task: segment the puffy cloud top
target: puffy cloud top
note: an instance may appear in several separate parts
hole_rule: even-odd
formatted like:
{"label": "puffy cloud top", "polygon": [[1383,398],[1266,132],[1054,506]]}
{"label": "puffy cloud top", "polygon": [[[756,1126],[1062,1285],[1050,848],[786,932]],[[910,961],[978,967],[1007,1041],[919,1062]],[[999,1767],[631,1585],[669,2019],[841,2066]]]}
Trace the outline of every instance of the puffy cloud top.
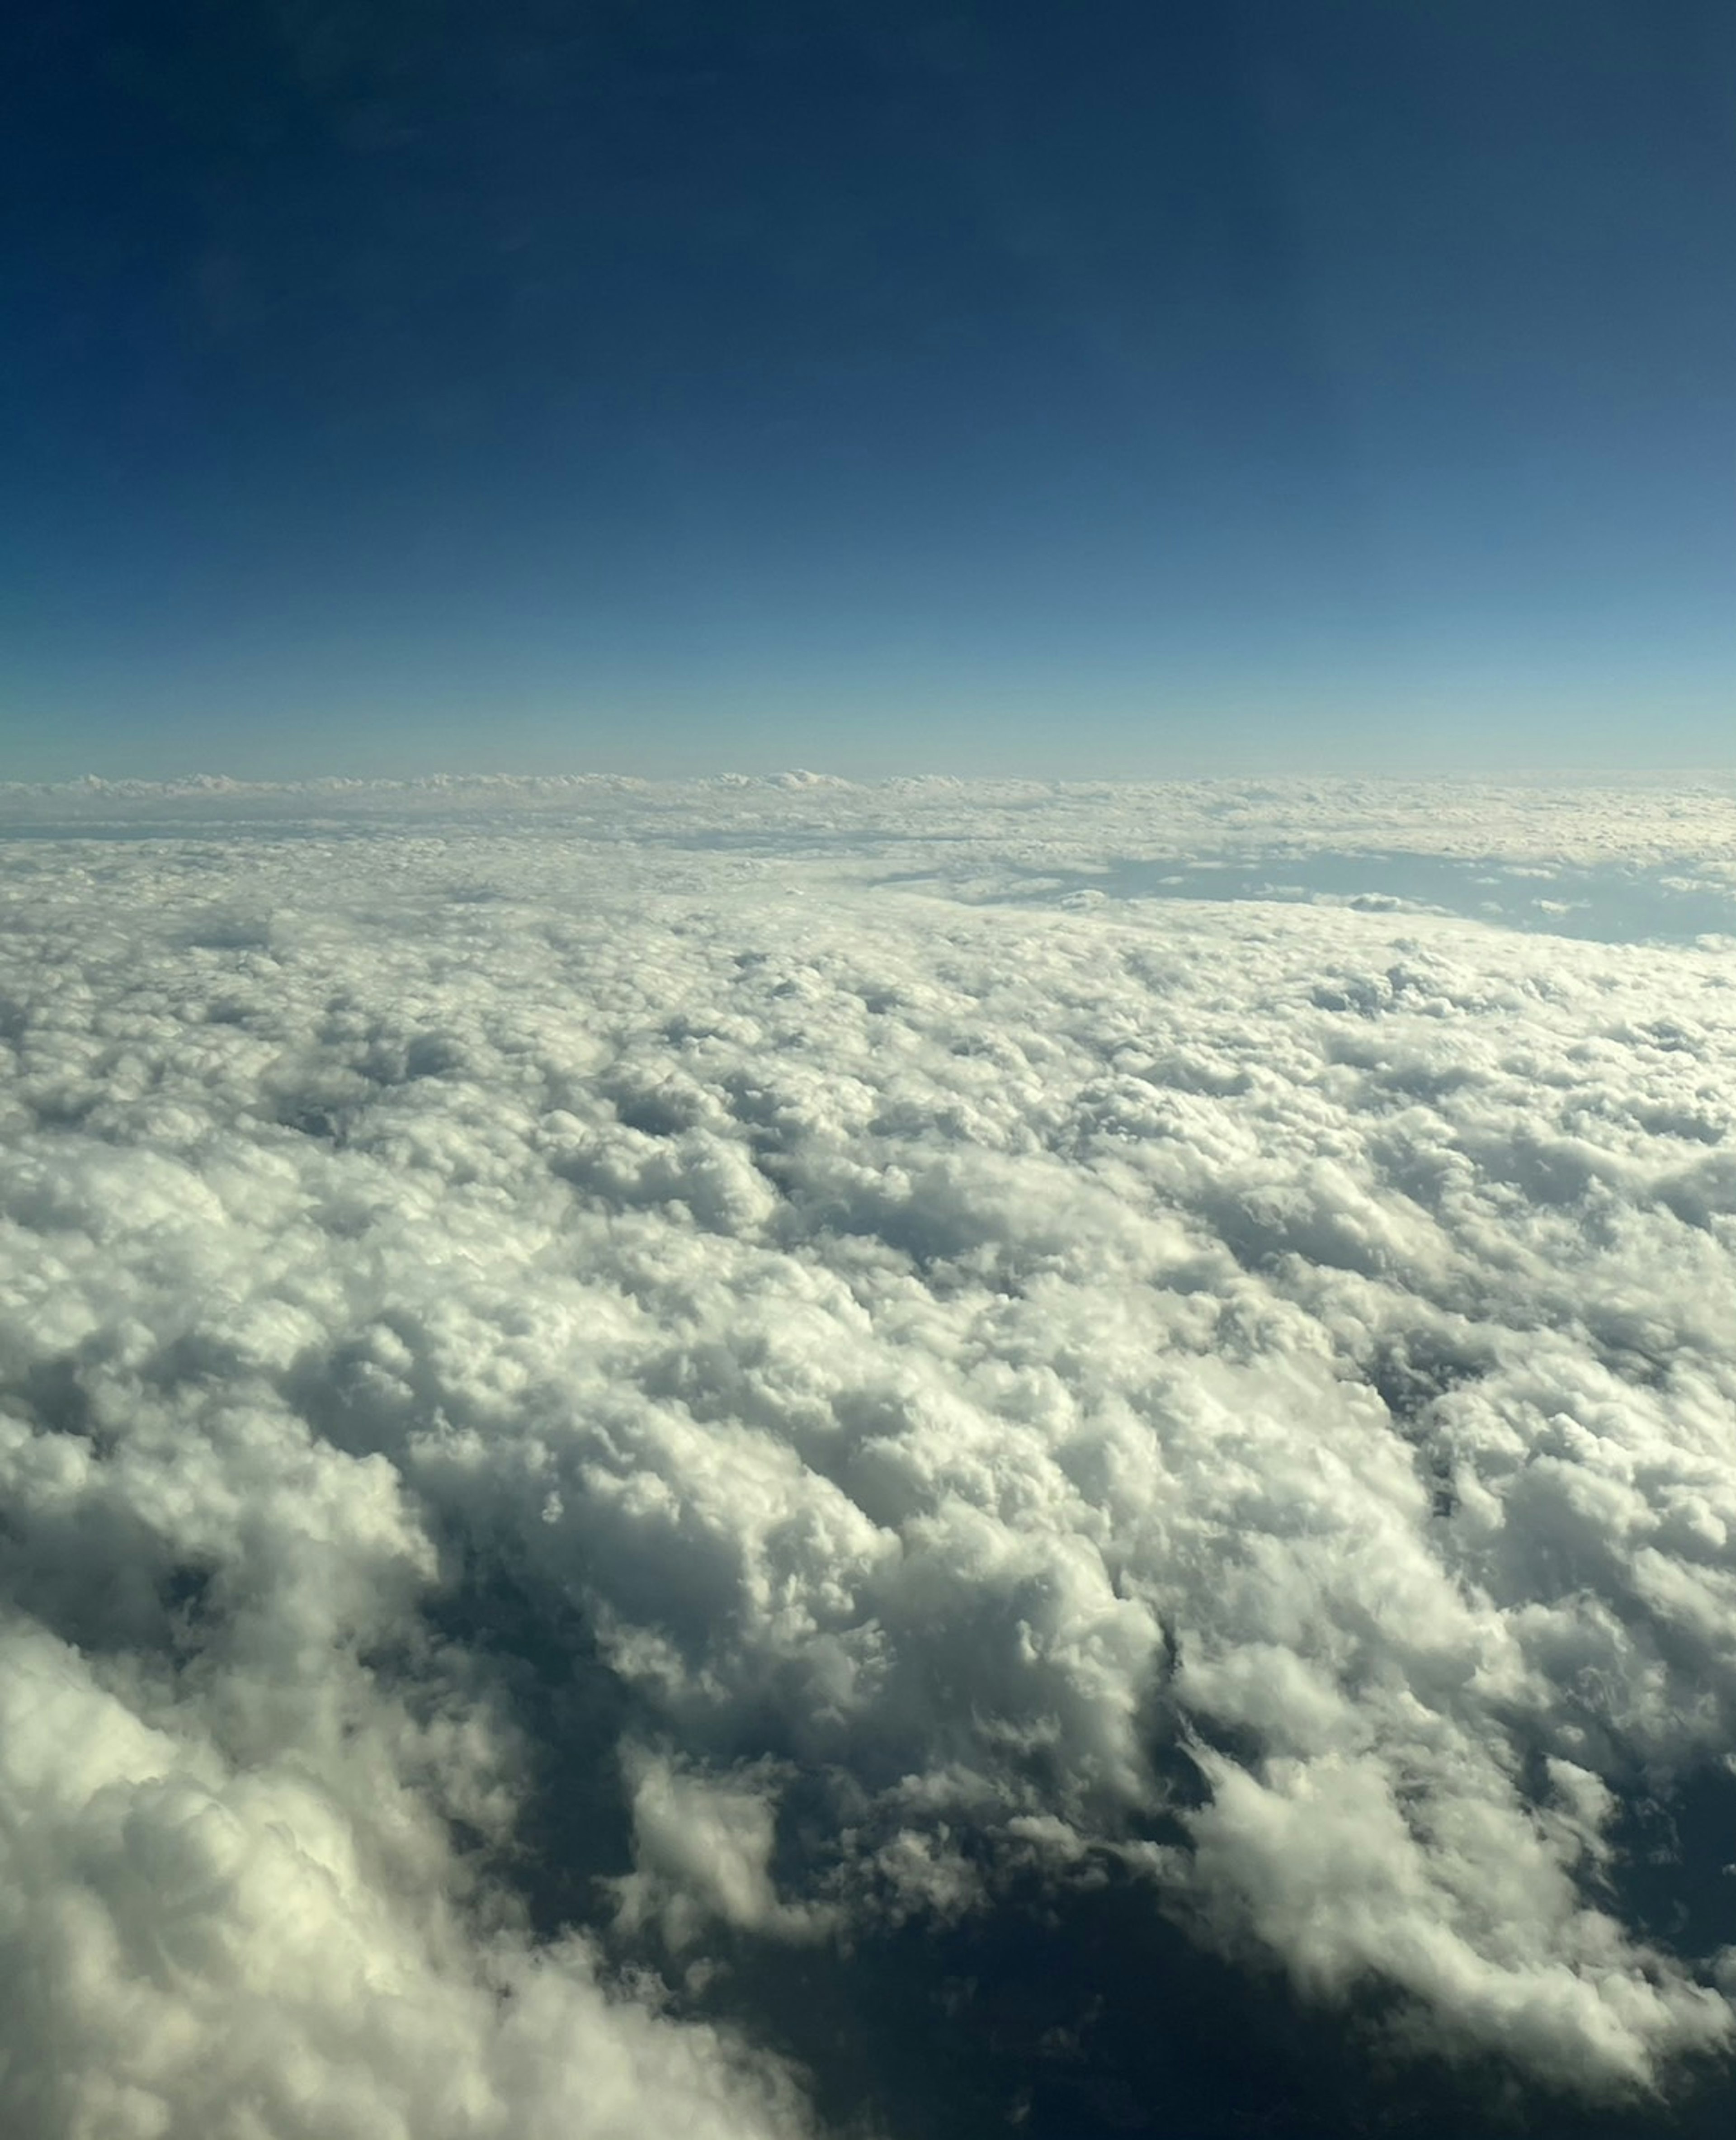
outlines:
{"label": "puffy cloud top", "polygon": [[[1295,827],[1355,816],[1351,793],[1186,793],[1155,833],[1125,796],[851,789],[799,776],[754,789],[510,791],[472,816],[344,824],[335,796],[277,798],[248,827],[232,793],[98,798],[130,836],[22,837],[0,847],[0,2087],[9,2132],[88,2136],[795,2135],[822,2119],[754,1990],[786,1955],[848,1956],[893,1930],[989,1923],[1012,1883],[1135,1882],[1147,1907],[1240,1969],[1277,1968],[1324,2015],[1381,2004],[1390,2039],[1594,2101],[1653,2092],[1731,2042],[1729,1922],[1656,1842],[1682,1792],[1736,1789],[1736,999],[1722,941],[1591,942],[1503,917],[1330,888]],[[1620,842],[1720,897],[1711,836],[1731,806],[1713,791],[1649,802],[1507,797],[1508,823],[1574,809],[1580,861],[1503,858],[1546,886]],[[1151,875],[1209,811],[1292,829],[1230,900]],[[1334,854],[1396,850],[1388,806]]]}

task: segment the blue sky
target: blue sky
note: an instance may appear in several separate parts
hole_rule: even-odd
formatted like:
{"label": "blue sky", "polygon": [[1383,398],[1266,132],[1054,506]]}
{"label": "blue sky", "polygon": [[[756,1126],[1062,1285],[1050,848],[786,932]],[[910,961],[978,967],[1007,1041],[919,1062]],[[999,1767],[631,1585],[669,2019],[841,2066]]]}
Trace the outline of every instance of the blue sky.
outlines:
{"label": "blue sky", "polygon": [[1165,4],[629,4],[94,5],[50,12],[7,89],[2,777],[614,768],[655,773],[806,763],[861,775],[906,768],[1044,774],[1696,766],[1728,760],[1735,642],[1736,16],[1701,0]]}

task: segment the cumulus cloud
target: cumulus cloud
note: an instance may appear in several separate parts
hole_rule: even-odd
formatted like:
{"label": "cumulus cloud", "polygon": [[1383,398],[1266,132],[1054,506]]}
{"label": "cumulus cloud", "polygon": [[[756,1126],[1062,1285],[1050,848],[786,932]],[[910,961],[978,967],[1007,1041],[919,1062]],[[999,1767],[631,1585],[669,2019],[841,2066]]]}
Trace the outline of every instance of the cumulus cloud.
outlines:
{"label": "cumulus cloud", "polygon": [[[1668,1908],[1638,1900],[1635,1822],[1736,1781],[1735,1004],[1718,945],[1578,941],[1344,890],[1176,897],[1155,882],[1179,822],[1347,826],[1355,793],[1174,791],[1163,838],[1086,791],[856,790],[807,779],[655,793],[624,785],[390,797],[232,793],[11,798],[47,832],[0,847],[0,1760],[3,2080],[8,2128],[31,2134],[794,2133],[821,2121],[753,1990],[780,1952],[844,1957],[876,1937],[989,1920],[1013,1883],[1134,1882],[1146,1909],[1241,1970],[1277,1969],[1322,2014],[1379,2003],[1389,2040],[1595,2099],[1654,2090],[1731,2045],[1730,1956],[1684,1864]],[[1588,853],[1701,857],[1731,805],[1714,791],[1684,799],[1505,798],[1512,866],[1532,868],[1552,808]],[[1363,798],[1362,852],[1425,817]]]}

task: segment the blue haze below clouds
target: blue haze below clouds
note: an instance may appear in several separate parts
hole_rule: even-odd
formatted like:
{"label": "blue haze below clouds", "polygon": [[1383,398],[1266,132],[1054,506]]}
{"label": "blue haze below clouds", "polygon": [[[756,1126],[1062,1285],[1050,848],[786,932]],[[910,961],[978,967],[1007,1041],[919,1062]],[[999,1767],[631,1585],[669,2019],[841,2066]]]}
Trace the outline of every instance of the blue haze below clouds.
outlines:
{"label": "blue haze below clouds", "polygon": [[1123,861],[1067,877],[1032,869],[1032,896],[1076,900],[1081,895],[1203,901],[1322,901],[1372,912],[1418,910],[1453,914],[1518,930],[1606,943],[1694,942],[1701,938],[1736,935],[1736,887],[1635,868],[1528,867],[1516,870],[1451,858],[1395,853],[1374,855],[1279,854],[1177,871],[1146,862]]}
{"label": "blue haze below clouds", "polygon": [[1727,751],[1733,518],[1732,17],[1711,4],[1463,6],[1093,5],[625,7],[218,10],[179,0],[144,17],[104,5],[46,22],[9,90],[7,304],[5,770],[15,778],[588,767],[669,773],[802,758],[859,776],[899,769],[1123,774],[1313,767],[1702,763]]}

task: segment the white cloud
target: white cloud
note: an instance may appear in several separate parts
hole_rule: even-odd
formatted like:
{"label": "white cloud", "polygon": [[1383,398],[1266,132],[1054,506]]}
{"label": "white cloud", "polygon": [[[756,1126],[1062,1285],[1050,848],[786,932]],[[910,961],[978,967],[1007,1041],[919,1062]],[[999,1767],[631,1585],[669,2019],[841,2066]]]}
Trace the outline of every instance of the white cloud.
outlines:
{"label": "white cloud", "polygon": [[[1135,852],[1288,826],[1470,852],[1471,802],[1170,790],[1161,839],[1125,795],[801,783],[640,794],[629,785],[415,792],[365,832],[308,824],[309,795],[27,797],[14,810],[181,817],[149,841],[17,841],[1,852],[0,1033],[11,1056],[0,1177],[0,1500],[7,1522],[0,1651],[9,2128],[32,2133],[787,2133],[804,2116],[782,2071],[612,1972],[661,1958],[689,1988],[742,1943],[845,1943],[874,1923],[992,1907],[999,1866],[1125,1863],[1209,1946],[1279,1962],[1312,1998],[1389,1988],[1415,2039],[1596,2094],[1652,2084],[1732,2034],[1717,1955],[1665,1948],[1622,1901],[1624,1807],[1717,1767],[1736,1742],[1735,1001],[1716,949],[1589,944],[1373,904],[1081,902],[1057,887]],[[546,1760],[514,1686],[576,1623],[617,1690],[595,1774],[621,1780],[625,1863],[566,1892],[581,1922],[556,1941],[512,1899]],[[1499,797],[1510,861],[1538,853],[1699,853],[1731,807],[1714,792],[1685,798]],[[488,1586],[509,1584],[532,1627],[509,1669]],[[1061,870],[1037,899],[984,898],[1047,858]],[[379,816],[378,793],[331,789],[317,812]]]}
{"label": "white cloud", "polygon": [[775,1839],[776,1779],[738,1770],[728,1784],[693,1772],[667,1755],[629,1744],[622,1754],[632,1810],[634,1872],[615,1883],[619,1926],[631,1933],[654,1922],[671,1949],[685,1950],[716,1922],[767,1936],[800,1941],[817,1938],[831,1928],[834,1913],[812,1907],[794,1907],[779,1899],[770,1868]]}
{"label": "white cloud", "polygon": [[345,1804],[344,1760],[310,1732],[294,1752],[242,1766],[226,1761],[178,1704],[177,1731],[153,1728],[79,1656],[39,1630],[11,1630],[0,1642],[0,1785],[7,1814],[0,1853],[0,2054],[9,2131],[23,2133],[355,2136],[636,2134],[652,2128],[744,2137],[801,2129],[792,2096],[704,2030],[677,2028],[604,1991],[589,1948],[574,1941],[532,1953],[506,1926],[493,1936],[454,1914],[451,1897],[463,1888],[437,1822],[385,1775],[365,1778],[384,1798]]}

